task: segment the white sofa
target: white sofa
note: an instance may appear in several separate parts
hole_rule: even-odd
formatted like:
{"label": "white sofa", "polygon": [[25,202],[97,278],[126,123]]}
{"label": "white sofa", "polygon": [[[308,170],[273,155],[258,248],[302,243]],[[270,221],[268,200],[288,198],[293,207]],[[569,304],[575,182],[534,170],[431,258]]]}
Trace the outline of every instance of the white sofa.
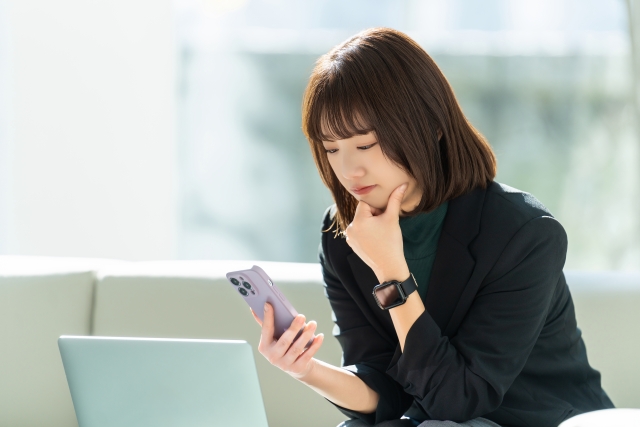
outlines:
{"label": "white sofa", "polygon": [[[253,345],[268,418],[271,426],[336,426],[344,416],[320,396],[270,365],[257,351],[259,330],[243,301],[235,293],[224,277],[227,271],[251,267],[251,261],[184,261],[130,262],[94,259],[19,257],[0,256],[0,427],[36,426],[71,427],[77,425],[56,341],[60,335],[86,335],[245,339]],[[636,330],[640,320],[640,273],[566,273],[575,301],[579,325],[583,331],[591,364],[602,372],[604,386],[616,405],[622,407],[640,407],[640,364],[636,361],[640,350],[640,333]],[[315,264],[256,262],[264,268],[300,312],[318,321],[318,330],[327,337],[317,357],[334,364],[340,364],[340,347],[331,334],[333,325],[330,308],[324,294],[319,266]]]}

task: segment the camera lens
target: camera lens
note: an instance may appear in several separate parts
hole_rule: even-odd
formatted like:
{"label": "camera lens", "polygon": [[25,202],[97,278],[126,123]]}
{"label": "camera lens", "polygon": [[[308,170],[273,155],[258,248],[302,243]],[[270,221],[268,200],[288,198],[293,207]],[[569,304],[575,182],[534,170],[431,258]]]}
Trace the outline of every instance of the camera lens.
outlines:
{"label": "camera lens", "polygon": [[251,285],[247,282],[242,282],[242,285],[247,289],[251,289]]}
{"label": "camera lens", "polygon": [[248,295],[248,291],[243,288],[238,288],[240,293],[244,296],[247,296]]}
{"label": "camera lens", "polygon": [[239,282],[236,278],[231,278],[230,281],[231,281],[233,285],[238,286],[239,286],[240,283]]}

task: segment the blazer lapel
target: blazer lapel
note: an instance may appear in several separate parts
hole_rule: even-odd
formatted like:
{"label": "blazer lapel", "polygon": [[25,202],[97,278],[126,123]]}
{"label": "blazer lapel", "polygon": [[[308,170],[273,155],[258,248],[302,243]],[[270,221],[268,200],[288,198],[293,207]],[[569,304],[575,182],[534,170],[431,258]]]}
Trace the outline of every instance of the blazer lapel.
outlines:
{"label": "blazer lapel", "polygon": [[449,336],[455,332],[455,328],[448,328],[451,318],[470,279],[475,267],[475,259],[469,251],[469,245],[478,233],[482,209],[486,190],[478,188],[460,197],[450,200],[440,237],[425,300],[426,309],[439,327],[444,335]]}

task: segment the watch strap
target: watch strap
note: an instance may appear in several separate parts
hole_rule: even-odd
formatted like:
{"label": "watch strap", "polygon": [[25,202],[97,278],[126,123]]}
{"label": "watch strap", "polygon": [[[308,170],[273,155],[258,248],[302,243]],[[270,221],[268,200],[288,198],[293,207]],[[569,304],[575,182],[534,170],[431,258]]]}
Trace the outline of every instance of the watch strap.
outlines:
{"label": "watch strap", "polygon": [[404,281],[399,284],[399,285],[402,289],[406,297],[407,297],[411,294],[418,289],[416,280],[415,279],[412,273],[410,273],[410,276]]}

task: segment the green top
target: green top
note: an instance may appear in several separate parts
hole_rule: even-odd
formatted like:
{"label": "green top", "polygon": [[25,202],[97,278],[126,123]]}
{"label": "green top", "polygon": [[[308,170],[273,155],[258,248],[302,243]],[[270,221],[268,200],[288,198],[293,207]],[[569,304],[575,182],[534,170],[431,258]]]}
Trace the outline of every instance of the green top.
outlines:
{"label": "green top", "polygon": [[447,212],[448,202],[445,202],[434,210],[428,213],[421,213],[412,217],[401,217],[399,221],[403,238],[404,254],[410,271],[414,276],[418,285],[418,293],[424,302],[427,290],[435,257],[443,222]]}

